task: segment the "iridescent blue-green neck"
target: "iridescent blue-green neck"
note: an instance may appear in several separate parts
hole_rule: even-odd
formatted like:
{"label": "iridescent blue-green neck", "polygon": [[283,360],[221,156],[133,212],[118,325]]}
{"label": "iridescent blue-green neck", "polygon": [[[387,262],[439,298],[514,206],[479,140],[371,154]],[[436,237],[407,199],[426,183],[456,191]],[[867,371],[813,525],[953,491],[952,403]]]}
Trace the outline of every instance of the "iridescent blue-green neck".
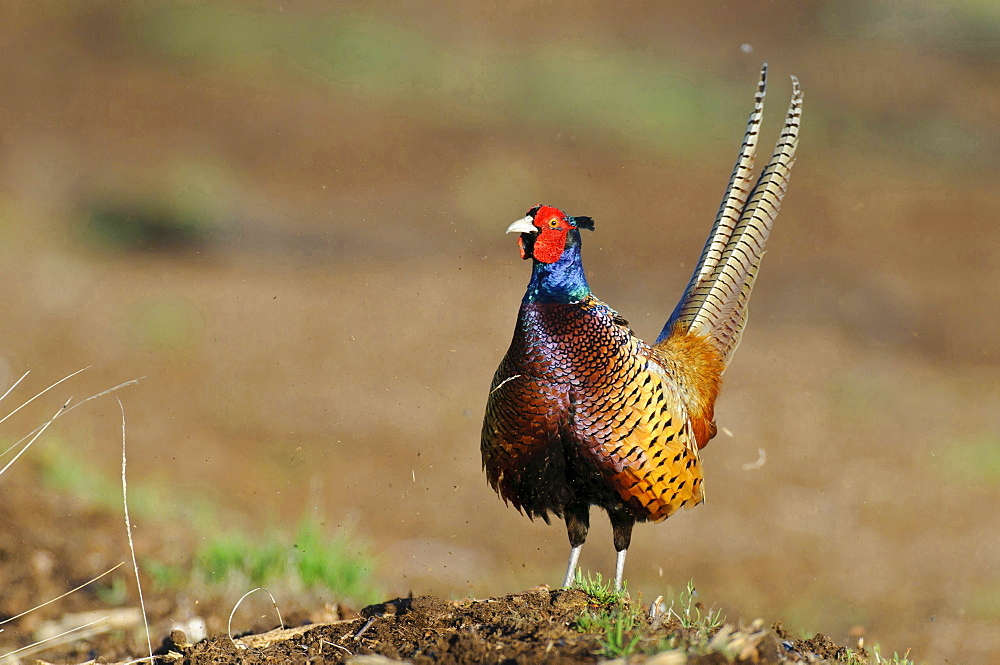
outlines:
{"label": "iridescent blue-green neck", "polygon": [[575,303],[590,295],[591,291],[582,266],[580,234],[575,228],[567,236],[566,248],[557,262],[549,264],[534,260],[532,273],[523,302],[528,303]]}

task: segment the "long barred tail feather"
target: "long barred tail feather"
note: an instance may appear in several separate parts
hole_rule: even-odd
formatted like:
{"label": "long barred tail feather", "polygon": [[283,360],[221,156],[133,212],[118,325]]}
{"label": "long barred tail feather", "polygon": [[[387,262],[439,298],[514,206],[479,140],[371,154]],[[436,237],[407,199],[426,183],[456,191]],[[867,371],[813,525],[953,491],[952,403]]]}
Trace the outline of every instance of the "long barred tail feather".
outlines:
{"label": "long barred tail feather", "polygon": [[[720,355],[724,364],[728,363],[740,340],[747,313],[747,302],[755,280],[770,231],[787,187],[798,141],[802,102],[802,93],[797,79],[792,76],[793,92],[783,131],[777,142],[772,158],[761,174],[748,198],[739,191],[749,179],[748,164],[752,165],[763,100],[766,71],[765,65],[748,126],[747,135],[715,224],[690,282],[657,341],[662,343],[675,331],[707,336]],[[753,133],[752,145],[747,147]]]}
{"label": "long barred tail feather", "polygon": [[[750,114],[742,146],[713,226],[684,294],[692,293],[713,274],[744,209],[753,181],[753,174],[766,88],[767,62],[762,67],[755,97],[754,107]],[[677,321],[691,322],[702,304],[691,298],[681,298],[656,342],[661,342],[670,335]]]}

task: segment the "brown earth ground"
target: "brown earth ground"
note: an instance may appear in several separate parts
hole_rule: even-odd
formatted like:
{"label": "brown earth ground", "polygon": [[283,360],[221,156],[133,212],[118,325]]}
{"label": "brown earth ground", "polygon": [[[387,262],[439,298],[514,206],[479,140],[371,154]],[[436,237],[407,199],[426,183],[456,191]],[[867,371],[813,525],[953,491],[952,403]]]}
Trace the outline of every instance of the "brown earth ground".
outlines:
{"label": "brown earth ground", "polygon": [[[540,201],[598,220],[585,248],[590,284],[646,338],[655,336],[687,280],[728,178],[761,61],[771,65],[763,144],[775,135],[794,72],[806,92],[799,160],[755,290],[746,334],[716,408],[721,433],[704,451],[708,501],[697,509],[636,530],[626,570],[632,592],[648,600],[691,580],[733,620],[780,619],[795,638],[821,631],[839,644],[875,643],[929,662],[1000,663],[1000,298],[1000,192],[1000,56],[996,2],[916,2],[595,3],[516,3],[501,10],[464,2],[420,3],[1,3],[0,13],[0,262],[4,319],[0,387],[33,370],[5,407],[81,367],[91,368],[0,426],[1,437],[12,443],[63,404],[132,378],[146,378],[120,393],[127,417],[137,554],[181,565],[205,537],[203,522],[265,538],[308,515],[354,534],[357,553],[370,553],[380,597],[494,598],[560,579],[568,546],[563,528],[528,522],[485,486],[477,443],[487,387],[508,340],[528,272],[503,228]],[[0,611],[11,616],[131,558],[121,528],[98,528],[78,483],[117,476],[121,427],[119,405],[101,398],[59,420],[0,480]],[[217,634],[245,587],[207,593],[160,593],[147,586],[157,637],[198,616]],[[118,586],[73,595],[0,628],[0,655],[33,639],[37,625],[71,612],[138,605],[122,570]],[[581,563],[588,570],[613,570],[610,529],[598,514]],[[322,620],[326,601],[361,602],[273,588],[284,612]],[[255,595],[239,609],[238,630],[273,628],[269,606]],[[34,469],[55,463],[71,483],[38,482]],[[100,653],[111,660],[142,654],[129,639]]]}
{"label": "brown earth ground", "polygon": [[[359,656],[378,654],[394,662],[474,664],[499,663],[594,663],[607,661],[599,635],[575,627],[581,615],[601,609],[595,600],[578,589],[556,590],[541,586],[521,593],[481,600],[452,601],[430,596],[400,598],[354,610],[344,605],[284,606],[283,629],[266,630],[277,620],[266,604],[251,629],[229,636],[229,601],[209,593],[192,603],[191,599],[147,592],[145,600],[154,649],[161,662],[206,665],[213,663],[363,663]],[[0,532],[0,559],[5,594],[0,603],[0,622],[12,616],[8,608],[29,606],[39,599],[59,596],[64,582],[86,582],[92,568],[113,565],[115,554],[108,544],[118,541],[124,528],[122,516],[84,505],[74,497],[34,491],[37,486],[22,474],[0,488],[3,505],[12,517],[11,529]],[[139,607],[109,608],[100,591],[110,585],[96,582],[54,604],[36,609],[6,628],[18,638],[7,650],[22,649],[0,662],[127,662],[147,653]],[[778,624],[766,629],[762,622],[749,626],[727,626],[713,649],[705,646],[720,628],[705,632],[701,651],[677,660],[687,644],[698,639],[696,628],[683,628],[677,618],[661,612],[654,618],[643,608],[641,619],[627,634],[641,635],[631,662],[645,662],[673,638],[673,660],[648,661],[674,664],[844,662],[850,652],[820,634],[807,640],[795,639]],[[193,544],[169,526],[137,539],[137,547],[178,557]],[[98,619],[99,623],[89,634],[54,643],[42,640]],[[206,639],[187,636],[196,617],[217,633]],[[236,625],[243,625],[245,610]],[[728,657],[721,649],[729,644]]]}

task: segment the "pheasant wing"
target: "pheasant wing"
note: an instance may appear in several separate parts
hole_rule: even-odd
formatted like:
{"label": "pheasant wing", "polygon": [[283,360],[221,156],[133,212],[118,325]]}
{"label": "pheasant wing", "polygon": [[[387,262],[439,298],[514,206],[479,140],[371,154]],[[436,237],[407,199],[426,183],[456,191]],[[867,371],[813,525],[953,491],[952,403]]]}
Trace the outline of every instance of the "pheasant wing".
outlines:
{"label": "pheasant wing", "polygon": [[703,500],[703,480],[694,430],[678,386],[671,378],[653,351],[637,340],[627,368],[622,365],[603,389],[574,400],[573,428],[593,465],[597,467],[604,481],[634,512],[637,519],[659,521],[668,517],[682,507],[693,507]]}
{"label": "pheasant wing", "polygon": [[568,386],[521,374],[512,373],[502,364],[495,376],[488,399],[481,440],[481,448],[483,463],[490,484],[504,500],[531,517],[542,517],[547,523],[549,511],[562,516],[562,508],[569,499],[565,479],[565,461],[562,450],[561,433],[567,431]]}

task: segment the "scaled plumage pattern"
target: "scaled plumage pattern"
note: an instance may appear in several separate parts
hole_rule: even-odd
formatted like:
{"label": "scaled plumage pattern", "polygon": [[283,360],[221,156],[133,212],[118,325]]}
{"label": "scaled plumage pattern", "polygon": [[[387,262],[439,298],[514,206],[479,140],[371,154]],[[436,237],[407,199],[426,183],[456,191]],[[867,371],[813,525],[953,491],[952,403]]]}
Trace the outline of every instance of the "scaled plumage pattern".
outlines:
{"label": "scaled plumage pattern", "polygon": [[771,159],[751,189],[766,80],[765,63],[739,156],[713,228],[688,286],[653,346],[638,339],[616,312],[592,294],[582,266],[580,229],[594,230],[590,217],[572,217],[553,207],[538,205],[506,230],[518,233],[521,256],[534,262],[531,278],[519,312],[512,342],[492,381],[482,432],[481,450],[488,481],[503,499],[531,518],[555,515],[565,520],[572,549],[564,585],[570,585],[588,529],[590,506],[605,508],[610,518],[617,552],[616,587],[621,589],[625,557],[635,522],[664,520],[682,507],[693,507],[705,499],[699,452],[715,434],[714,406],[723,373],[739,341],[746,318],[747,304],[767,239],[785,191],[798,140],[802,97],[796,77],[784,129]]}

